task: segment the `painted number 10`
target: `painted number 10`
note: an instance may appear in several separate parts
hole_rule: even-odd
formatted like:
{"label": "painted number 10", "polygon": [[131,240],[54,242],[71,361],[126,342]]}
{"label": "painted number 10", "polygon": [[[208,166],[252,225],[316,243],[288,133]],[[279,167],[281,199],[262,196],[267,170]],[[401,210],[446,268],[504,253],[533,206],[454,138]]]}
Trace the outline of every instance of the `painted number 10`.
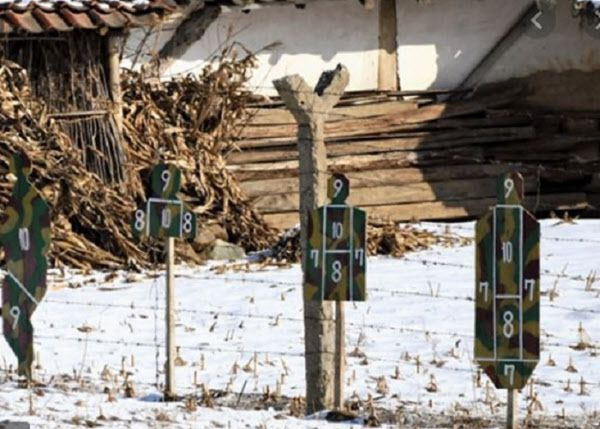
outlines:
{"label": "painted number 10", "polygon": [[507,241],[502,243],[502,259],[504,263],[511,263],[513,259],[513,249],[512,242]]}
{"label": "painted number 10", "polygon": [[343,235],[343,224],[340,222],[333,222],[332,225],[332,236],[334,239],[338,239],[342,237]]}

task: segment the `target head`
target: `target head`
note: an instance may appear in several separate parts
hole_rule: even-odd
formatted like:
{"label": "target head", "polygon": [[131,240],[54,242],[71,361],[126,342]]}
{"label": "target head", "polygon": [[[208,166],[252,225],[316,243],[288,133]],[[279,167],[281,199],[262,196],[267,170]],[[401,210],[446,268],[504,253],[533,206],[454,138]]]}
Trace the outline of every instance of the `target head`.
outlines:
{"label": "target head", "polygon": [[332,204],[345,204],[347,198],[349,194],[349,181],[345,175],[341,174],[333,174],[328,181],[328,198],[330,198]]}
{"label": "target head", "polygon": [[9,167],[11,173],[18,177],[18,176],[22,174],[26,177],[31,173],[31,161],[29,157],[23,152],[15,152],[11,158]]}
{"label": "target head", "polygon": [[152,196],[156,198],[171,199],[175,199],[177,192],[179,192],[181,185],[181,171],[174,165],[161,162],[151,170],[151,184]]}
{"label": "target head", "polygon": [[497,183],[497,197],[499,205],[519,205],[523,203],[524,197],[524,180],[522,175],[516,171],[514,172],[510,172],[503,175],[499,176]]}

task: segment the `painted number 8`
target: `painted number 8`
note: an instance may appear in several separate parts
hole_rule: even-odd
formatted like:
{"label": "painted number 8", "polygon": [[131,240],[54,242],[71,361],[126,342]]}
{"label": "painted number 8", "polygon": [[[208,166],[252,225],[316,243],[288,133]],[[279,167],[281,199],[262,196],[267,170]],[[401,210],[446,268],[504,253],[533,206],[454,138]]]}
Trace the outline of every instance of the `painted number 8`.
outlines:
{"label": "painted number 8", "polygon": [[515,185],[513,179],[509,178],[506,178],[504,182],[505,194],[505,198],[507,198],[510,196],[514,189]]}
{"label": "painted number 8", "polygon": [[341,268],[342,270],[342,265],[341,261],[337,260],[333,262],[332,267],[333,271],[331,275],[331,279],[336,283],[339,283],[342,277],[342,273]]}
{"label": "painted number 8", "polygon": [[171,178],[171,174],[169,170],[164,170],[161,174],[161,178],[163,182],[163,192],[166,191],[166,190],[169,185],[170,180]]}
{"label": "painted number 8", "polygon": [[513,327],[514,316],[512,312],[510,311],[505,311],[502,316],[504,321],[503,329],[503,333],[506,338],[510,338],[513,336],[514,332],[514,325]]}
{"label": "painted number 8", "polygon": [[193,216],[190,212],[186,212],[184,215],[183,220],[183,231],[186,233],[191,233],[192,229],[192,220]]}
{"label": "painted number 8", "polygon": [[143,210],[137,210],[135,213],[135,222],[134,226],[136,230],[141,231],[142,231],[145,225],[145,214]]}

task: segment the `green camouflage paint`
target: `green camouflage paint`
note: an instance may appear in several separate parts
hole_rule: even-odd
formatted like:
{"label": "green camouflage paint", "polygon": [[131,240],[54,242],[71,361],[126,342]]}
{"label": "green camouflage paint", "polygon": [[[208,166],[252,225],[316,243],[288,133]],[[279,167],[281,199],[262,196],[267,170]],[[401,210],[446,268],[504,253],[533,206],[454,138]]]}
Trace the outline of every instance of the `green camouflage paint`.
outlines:
{"label": "green camouflage paint", "polygon": [[475,303],[475,334],[474,353],[475,359],[498,388],[522,389],[539,361],[539,297],[540,275],[539,254],[540,228],[535,218],[522,207],[524,183],[521,175],[514,172],[500,176],[497,187],[498,205],[476,223],[476,241],[475,264],[476,268]]}
{"label": "green camouflage paint", "polygon": [[194,238],[196,234],[196,216],[176,197],[181,185],[181,171],[174,165],[161,162],[154,167],[151,172],[151,195],[145,205],[136,210],[132,223],[133,235],[138,239],[142,234],[158,238],[177,237]]}
{"label": "green camouflage paint", "polygon": [[2,302],[3,332],[6,339],[18,360],[18,374],[31,380],[31,367],[34,355],[33,348],[33,329],[31,318],[37,306],[44,297],[47,289],[46,277],[47,269],[47,255],[50,245],[51,237],[49,209],[45,201],[27,179],[31,169],[31,162],[24,153],[15,153],[11,159],[10,171],[17,179],[9,202],[0,225],[0,242],[4,249],[8,273],[2,284]]}
{"label": "green camouflage paint", "polygon": [[308,226],[308,240],[305,250],[304,296],[306,300],[320,301],[324,300],[345,301],[364,301],[366,296],[366,214],[363,210],[345,205],[349,192],[349,183],[346,177],[336,173],[328,180],[328,196],[332,203],[318,208],[309,213]]}

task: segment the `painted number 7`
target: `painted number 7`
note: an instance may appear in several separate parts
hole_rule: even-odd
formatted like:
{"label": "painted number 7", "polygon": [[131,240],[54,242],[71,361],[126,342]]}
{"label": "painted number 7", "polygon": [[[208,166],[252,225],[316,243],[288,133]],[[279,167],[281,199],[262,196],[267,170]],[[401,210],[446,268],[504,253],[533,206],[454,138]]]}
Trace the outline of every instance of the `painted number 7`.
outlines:
{"label": "painted number 7", "polygon": [[526,279],[525,282],[525,289],[529,294],[529,300],[532,301],[533,301],[533,297],[536,281],[532,279]]}
{"label": "painted number 7", "polygon": [[318,266],[319,254],[319,250],[313,249],[310,252],[310,259],[313,259],[314,261],[314,267],[317,268]]}
{"label": "painted number 7", "polygon": [[515,369],[515,365],[505,365],[504,368],[504,376],[508,376],[510,385],[514,385],[514,379]]}

